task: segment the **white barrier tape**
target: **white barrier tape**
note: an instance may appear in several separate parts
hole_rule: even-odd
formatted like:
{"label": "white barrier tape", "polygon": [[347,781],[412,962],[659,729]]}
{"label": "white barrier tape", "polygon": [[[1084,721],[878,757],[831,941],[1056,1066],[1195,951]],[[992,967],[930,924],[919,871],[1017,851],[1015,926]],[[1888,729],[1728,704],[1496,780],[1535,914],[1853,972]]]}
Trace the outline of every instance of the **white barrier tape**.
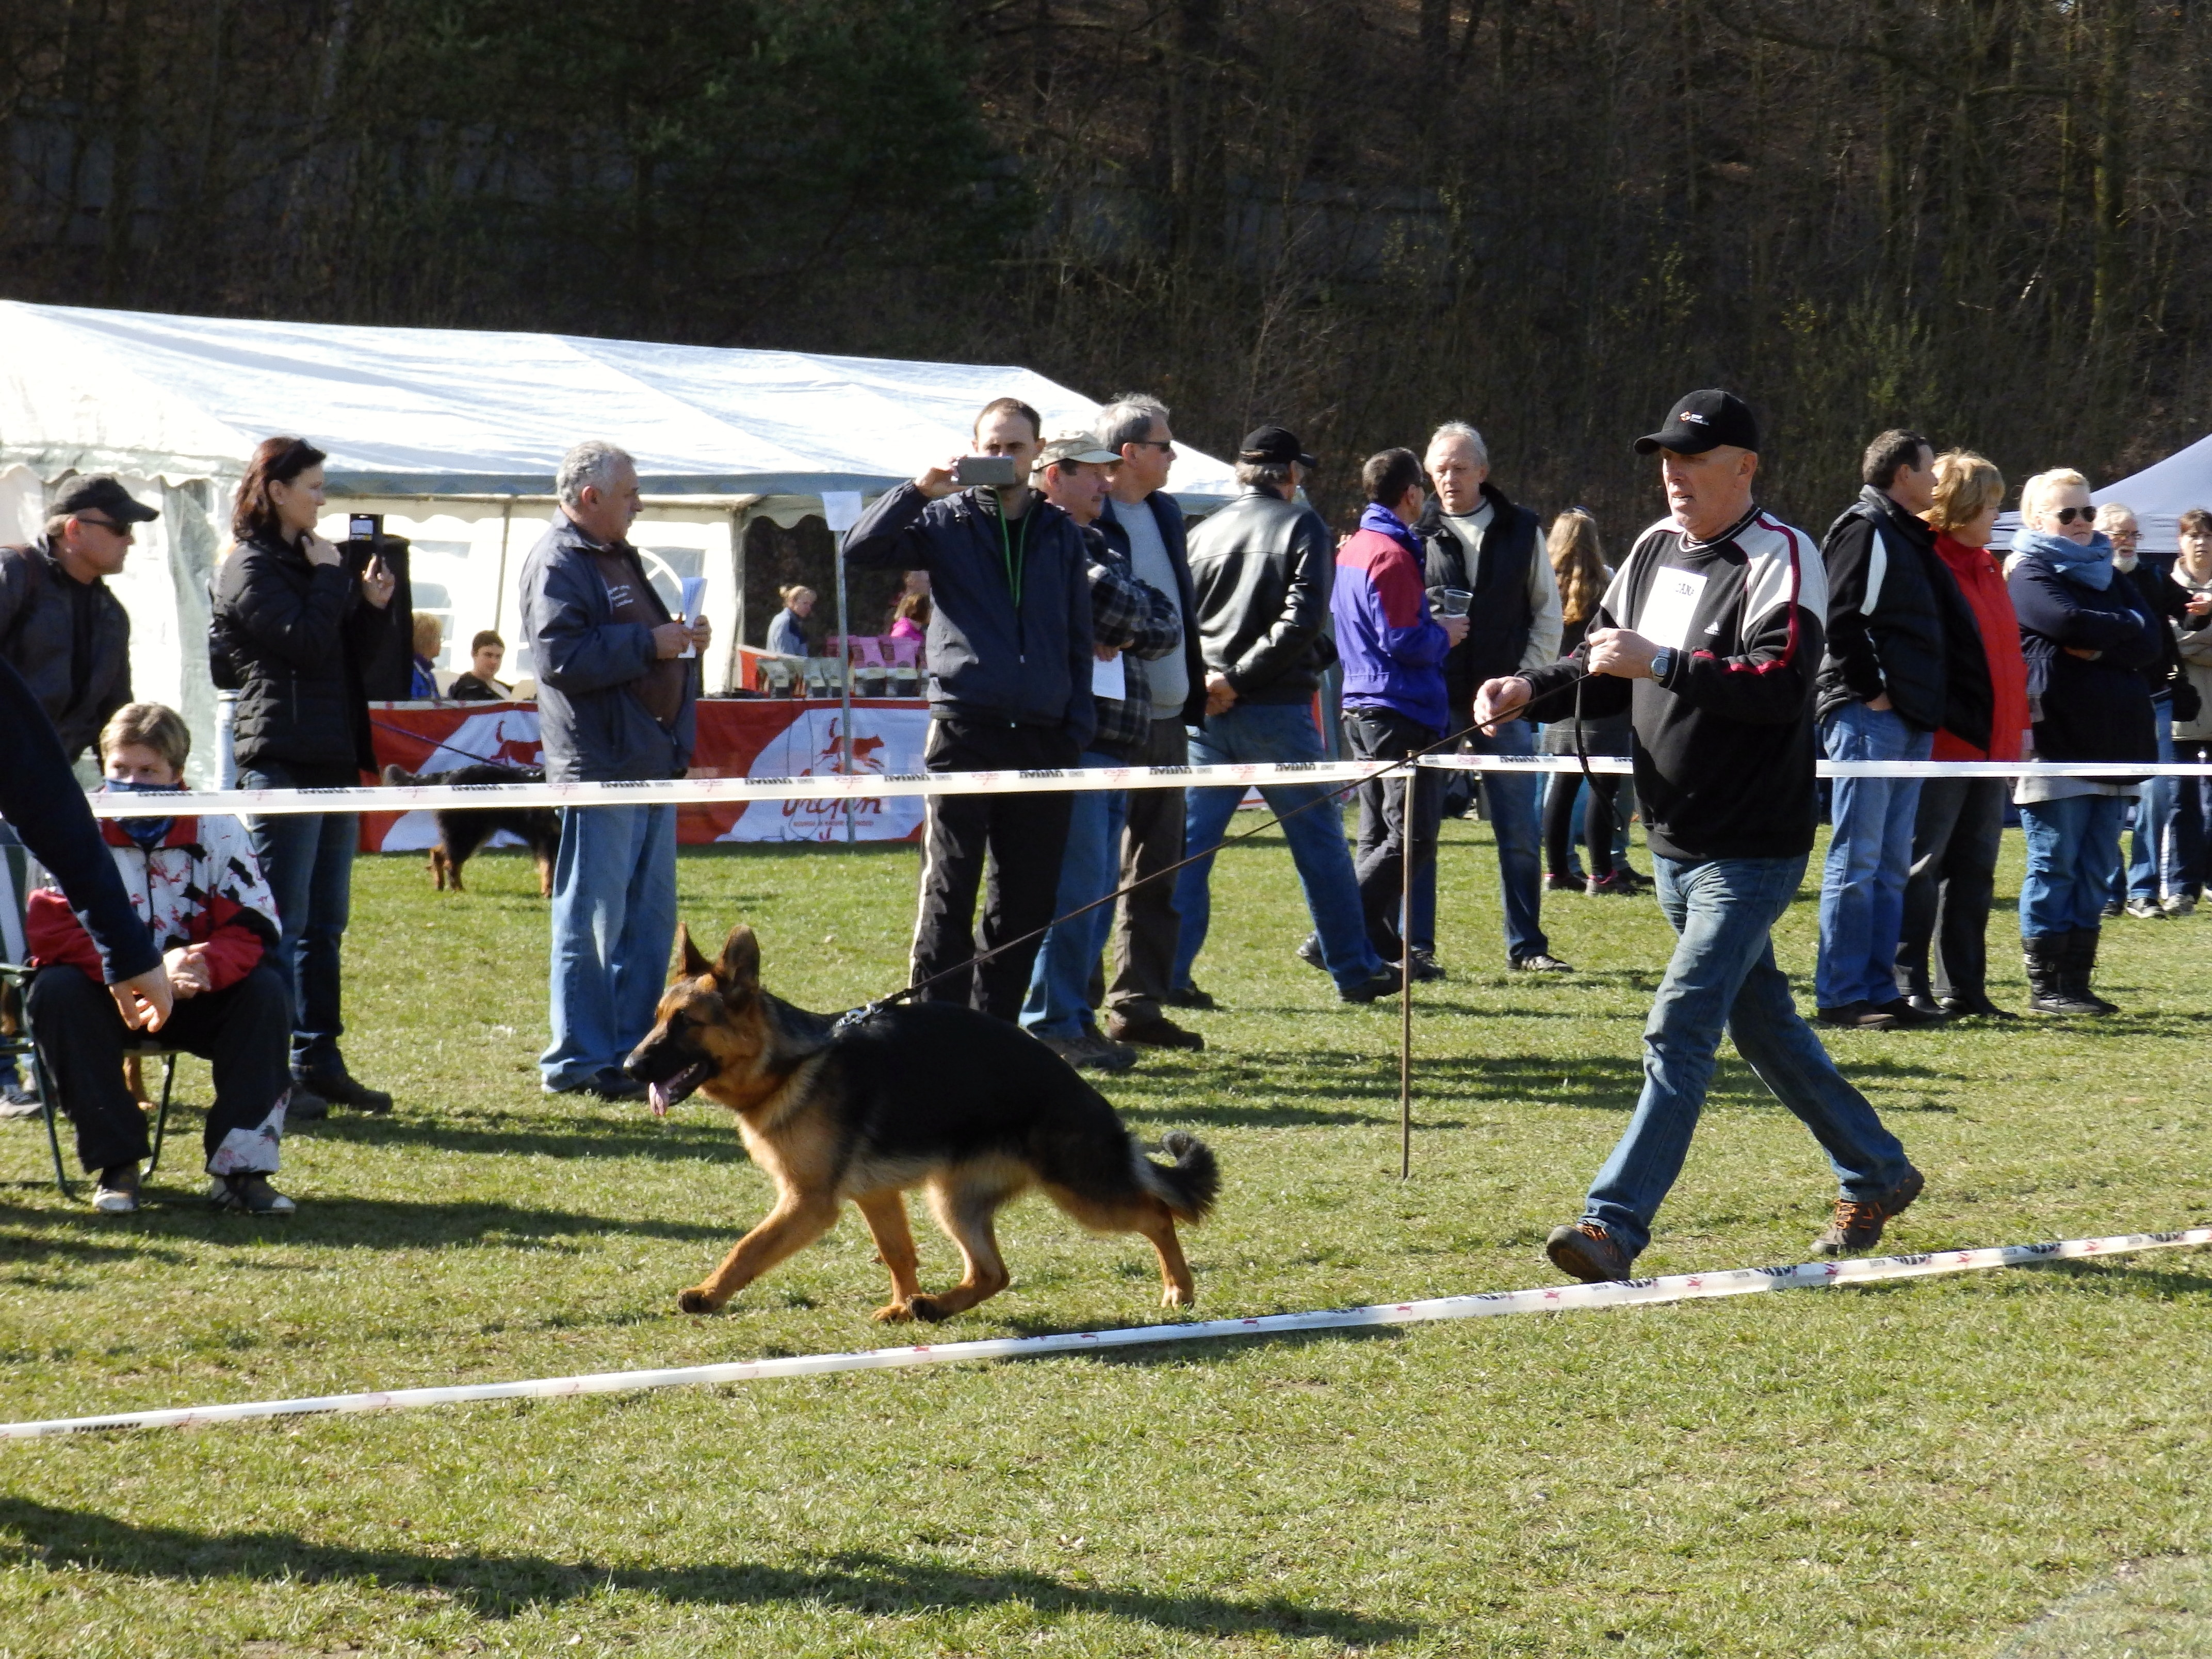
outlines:
{"label": "white barrier tape", "polygon": [[1654,1278],[1619,1283],[1565,1285],[1291,1314],[870,1350],[705,1365],[167,1409],[97,1416],[0,1424],[0,1438],[25,1439],[86,1431],[177,1427],[284,1416],[403,1410],[460,1403],[631,1392],[965,1361],[1024,1358],[1126,1346],[1687,1301],[1791,1288],[1848,1285],[2212,1243],[2212,1227],[2184,1231]]}
{"label": "white barrier tape", "polygon": [[[827,801],[932,795],[1322,783],[1341,787],[1379,775],[1386,767],[1374,760],[1161,768],[1138,767],[883,775],[866,774],[749,778],[696,778],[613,782],[188,791],[149,795],[95,793],[88,797],[95,816],[110,818],[226,814],[246,816],[479,808],[566,807],[624,805],[726,805],[781,799]],[[2065,777],[2142,779],[2152,776],[2212,776],[2212,763],[2141,763],[1820,761],[1816,768],[1823,777]],[[1571,756],[1502,757],[1448,755],[1423,757],[1419,765],[1442,769],[1508,773],[1579,773],[1583,762]],[[1593,774],[1628,774],[1632,763],[1623,757],[1589,757]]]}

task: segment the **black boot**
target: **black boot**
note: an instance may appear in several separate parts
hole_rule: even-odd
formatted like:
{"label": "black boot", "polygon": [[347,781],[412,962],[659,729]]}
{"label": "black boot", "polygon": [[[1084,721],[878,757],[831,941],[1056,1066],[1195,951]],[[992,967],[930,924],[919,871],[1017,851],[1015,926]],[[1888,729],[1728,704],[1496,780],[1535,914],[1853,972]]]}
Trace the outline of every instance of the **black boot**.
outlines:
{"label": "black boot", "polygon": [[2062,985],[2064,994],[2099,1016],[2110,1015],[2121,1012],[2117,1006],[2096,995],[2091,988],[2100,936],[2100,928],[2076,929],[2067,937],[2069,946],[2063,970]]}
{"label": "black boot", "polygon": [[2069,960],[2073,936],[2069,933],[2052,933],[2022,938],[2023,961],[2031,991],[2030,1011],[2045,1015],[2079,1015],[2096,1012],[2094,1006],[2073,1000],[2067,992],[2065,963]]}

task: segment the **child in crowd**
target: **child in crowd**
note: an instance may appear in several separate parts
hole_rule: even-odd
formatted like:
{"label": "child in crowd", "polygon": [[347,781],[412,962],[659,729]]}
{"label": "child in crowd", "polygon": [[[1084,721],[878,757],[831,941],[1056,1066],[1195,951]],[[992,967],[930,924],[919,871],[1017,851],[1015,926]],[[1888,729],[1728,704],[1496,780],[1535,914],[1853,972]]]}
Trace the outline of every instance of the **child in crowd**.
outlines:
{"label": "child in crowd", "polygon": [[[135,906],[161,949],[176,1002],[157,1042],[211,1060],[216,1097],[206,1120],[204,1146],[210,1197],[219,1208],[262,1215],[289,1215],[295,1204],[271,1186],[289,1095],[289,990],[267,957],[279,935],[275,907],[244,827],[233,817],[105,818],[99,825]],[[99,951],[60,892],[47,888],[31,896],[25,927],[36,970],[27,1000],[40,1061],[75,1128],[82,1165],[100,1172],[93,1207],[105,1214],[131,1213],[138,1208],[139,1164],[150,1154],[145,1117],[125,1085],[123,1060],[132,1037],[101,981]],[[162,704],[131,703],[116,712],[98,741],[108,793],[156,793],[179,790],[191,739],[181,716]]]}

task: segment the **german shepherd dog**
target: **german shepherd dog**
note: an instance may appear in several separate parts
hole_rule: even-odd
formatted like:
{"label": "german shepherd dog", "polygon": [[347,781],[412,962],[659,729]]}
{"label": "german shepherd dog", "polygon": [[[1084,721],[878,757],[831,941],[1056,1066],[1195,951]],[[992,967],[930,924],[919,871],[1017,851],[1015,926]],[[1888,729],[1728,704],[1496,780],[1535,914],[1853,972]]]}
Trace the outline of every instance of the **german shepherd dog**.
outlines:
{"label": "german shepherd dog", "polygon": [[[463,891],[462,867],[491,836],[501,830],[512,832],[528,845],[537,866],[542,896],[550,898],[561,832],[557,813],[547,807],[492,806],[479,808],[441,808],[434,813],[439,840],[428,856],[436,890]],[[544,781],[544,769],[480,763],[433,775],[414,775],[396,765],[386,765],[382,776],[386,786],[514,784]]]}
{"label": "german shepherd dog", "polygon": [[[657,1112],[699,1091],[732,1111],[750,1156],[777,1184],[775,1206],[703,1282],[679,1292],[678,1306],[689,1314],[716,1311],[740,1289],[829,1231],[848,1199],[860,1210],[891,1280],[891,1300],[872,1316],[878,1321],[944,1320],[997,1294],[1011,1282],[994,1234],[997,1210],[1034,1185],[1089,1230],[1144,1234],[1158,1251],[1165,1307],[1189,1306],[1195,1293],[1175,1223],[1200,1221],[1211,1210],[1219,1185],[1215,1157],[1201,1141],[1179,1132],[1164,1138],[1171,1167],[1146,1158],[1108,1102],[1059,1057],[1016,1027],[967,1007],[943,1002],[890,1006],[841,1031],[830,1018],[796,1008],[761,988],[759,946],[751,928],[739,925],[713,963],[680,931],[681,961],[659,1006],[655,1027],[623,1068],[648,1086]],[[935,1220],[962,1251],[966,1272],[956,1287],[931,1294],[921,1290],[903,1193],[925,1188]]]}

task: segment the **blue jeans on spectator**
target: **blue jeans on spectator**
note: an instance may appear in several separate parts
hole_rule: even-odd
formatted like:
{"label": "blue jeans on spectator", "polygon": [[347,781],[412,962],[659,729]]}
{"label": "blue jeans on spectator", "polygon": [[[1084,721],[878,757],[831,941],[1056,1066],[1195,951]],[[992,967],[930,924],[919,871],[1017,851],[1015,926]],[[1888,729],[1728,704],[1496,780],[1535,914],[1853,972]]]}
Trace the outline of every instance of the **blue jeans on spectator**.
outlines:
{"label": "blue jeans on spectator", "polygon": [[[1823,872],[1820,905],[1820,940],[1815,977],[1816,1006],[1832,1009],[1863,1001],[1880,1006],[1896,1000],[1895,957],[1903,921],[1903,896],[1910,869],[1920,780],[1912,778],[1861,778],[1833,780],[1832,835]],[[1893,711],[1876,711],[1856,701],[1836,708],[1820,725],[1824,752],[1832,760],[1926,760],[1932,750],[1933,733],[1916,730]]]}
{"label": "blue jeans on spectator", "polygon": [[[2115,881],[2115,892],[2124,884],[2128,899],[2157,902],[2163,893],[2179,894],[2185,877],[2177,830],[2180,778],[2156,775],[2145,781],[2135,805],[2130,851],[2122,879]],[[2153,698],[2159,761],[2164,764],[2175,759],[2171,696]]]}
{"label": "blue jeans on spectator", "polygon": [[[1483,816],[1491,827],[1497,852],[1504,935],[1510,962],[1548,953],[1548,940],[1540,923],[1542,884],[1540,799],[1546,775],[1532,770],[1524,774],[1480,774]],[[1504,723],[1494,734],[1471,732],[1460,742],[1458,752],[1523,757],[1535,753],[1535,728],[1523,720]],[[1432,860],[1416,872],[1411,901],[1411,934],[1415,948],[1433,951],[1437,908],[1437,864]]]}
{"label": "blue jeans on spectator", "polygon": [[[1382,963],[1367,939],[1364,912],[1338,804],[1332,800],[1283,819],[1282,832],[1292,855],[1328,972],[1341,990],[1364,985],[1382,972]],[[1322,740],[1306,703],[1241,703],[1189,730],[1192,765],[1312,762],[1323,758]],[[1189,789],[1186,811],[1186,855],[1198,855],[1178,875],[1176,900],[1181,923],[1172,981],[1178,990],[1192,987],[1192,965],[1203,946],[1210,927],[1210,876],[1213,857],[1244,790],[1236,786]],[[1268,807],[1280,817],[1331,792],[1328,786],[1274,783],[1260,786]]]}
{"label": "blue jeans on spectator", "polygon": [[[1123,829],[1127,817],[1128,792],[1122,790],[1073,791],[1071,816],[1053,914],[1057,919],[1042,940],[1018,1023],[1039,1037],[1073,1039],[1095,1024],[1088,991],[1110,932],[1115,906],[1103,903],[1077,917],[1069,913],[1114,890],[1121,873]],[[1124,765],[1127,762],[1095,751],[1085,751],[1079,764],[1094,769]]]}
{"label": "blue jeans on spectator", "polygon": [[[2206,881],[2207,836],[2212,834],[2212,777],[2174,778],[2176,801],[2173,859],[2178,872],[2179,886],[2171,889],[2193,899],[2201,896]],[[2175,739],[2174,757],[2178,761],[2200,763],[2212,761],[2212,740],[2191,738]]]}
{"label": "blue jeans on spectator", "polygon": [[1790,905],[1807,866],[1805,857],[1680,862],[1654,853],[1656,896],[1678,940],[1644,1029],[1644,1085],[1632,1122],[1589,1189],[1584,1211],[1632,1257],[1647,1247],[1652,1221],[1680,1172],[1710,1085],[1723,1029],[1763,1084],[1809,1128],[1827,1154],[1845,1197],[1870,1201],[1894,1188],[1909,1167],[1904,1150],[1862,1095],[1838,1073],[1826,1050],[1794,1007],[1790,985],[1773,957],[1770,929]]}
{"label": "blue jeans on spectator", "polygon": [[[351,813],[249,816],[245,823],[276,909],[280,932],[273,963],[292,994],[291,1066],[295,1073],[328,1072],[342,1066],[342,942],[349,920],[350,875],[359,839],[358,816]],[[294,776],[286,768],[275,764],[240,769],[236,787],[246,789],[293,787]]]}
{"label": "blue jeans on spectator", "polygon": [[551,1040],[539,1061],[544,1085],[554,1091],[581,1088],[606,1068],[617,1067],[653,1029],[658,1001],[665,983],[676,925],[676,808],[670,805],[563,808],[552,896],[550,1003]]}
{"label": "blue jeans on spectator", "polygon": [[2108,794],[2081,794],[2046,801],[2021,803],[2019,809],[2027,842],[2027,864],[2020,896],[2021,931],[2024,939],[2101,927],[2101,910],[2114,891],[2124,799]]}

